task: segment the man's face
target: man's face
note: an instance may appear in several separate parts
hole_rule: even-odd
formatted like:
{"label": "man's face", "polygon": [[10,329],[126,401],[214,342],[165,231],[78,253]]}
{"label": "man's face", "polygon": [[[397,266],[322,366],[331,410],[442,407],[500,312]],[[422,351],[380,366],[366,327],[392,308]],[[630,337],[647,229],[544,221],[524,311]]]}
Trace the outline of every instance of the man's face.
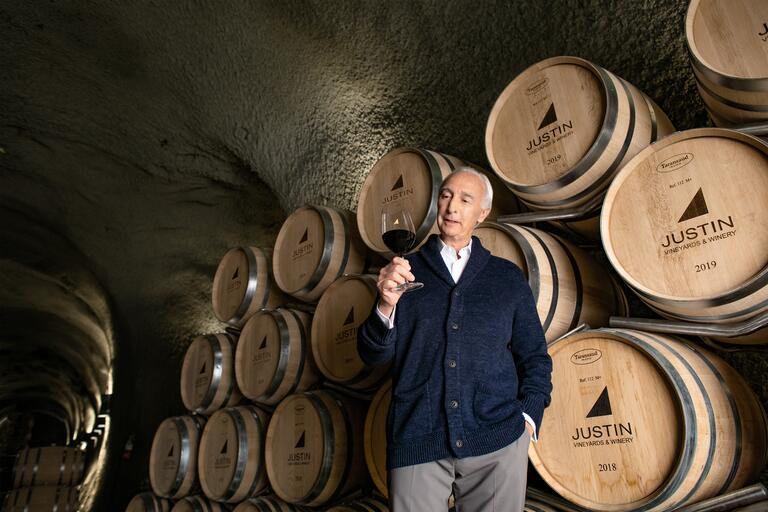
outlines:
{"label": "man's face", "polygon": [[482,207],[485,194],[485,187],[480,177],[464,172],[459,172],[449,176],[439,193],[437,222],[439,230],[444,239],[459,241],[469,240],[475,226],[486,218],[490,210]]}

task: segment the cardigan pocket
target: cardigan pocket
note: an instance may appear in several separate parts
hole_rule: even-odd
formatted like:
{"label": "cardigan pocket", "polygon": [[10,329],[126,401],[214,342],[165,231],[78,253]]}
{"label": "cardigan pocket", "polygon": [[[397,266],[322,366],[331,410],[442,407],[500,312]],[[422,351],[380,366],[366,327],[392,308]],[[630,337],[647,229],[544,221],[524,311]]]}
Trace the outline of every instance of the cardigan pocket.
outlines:
{"label": "cardigan pocket", "polygon": [[516,399],[510,396],[507,390],[497,388],[481,381],[475,381],[475,392],[473,402],[474,413],[477,420],[482,424],[494,423],[508,418],[514,409],[513,404]]}
{"label": "cardigan pocket", "polygon": [[431,431],[432,423],[431,404],[428,381],[422,385],[406,392],[392,395],[392,411],[393,433],[392,438],[395,443],[406,439],[423,435]]}

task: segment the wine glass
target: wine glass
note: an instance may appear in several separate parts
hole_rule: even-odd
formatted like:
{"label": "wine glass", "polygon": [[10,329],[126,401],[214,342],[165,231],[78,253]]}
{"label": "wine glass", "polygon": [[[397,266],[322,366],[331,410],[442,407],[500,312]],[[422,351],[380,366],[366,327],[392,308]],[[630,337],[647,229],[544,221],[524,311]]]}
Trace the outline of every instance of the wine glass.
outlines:
{"label": "wine glass", "polygon": [[[392,252],[401,257],[415,246],[416,237],[412,219],[408,210],[402,209],[385,210],[382,213],[382,238],[384,243]],[[405,282],[392,288],[392,291],[401,291],[406,292],[418,289],[424,287],[423,283],[417,282]]]}

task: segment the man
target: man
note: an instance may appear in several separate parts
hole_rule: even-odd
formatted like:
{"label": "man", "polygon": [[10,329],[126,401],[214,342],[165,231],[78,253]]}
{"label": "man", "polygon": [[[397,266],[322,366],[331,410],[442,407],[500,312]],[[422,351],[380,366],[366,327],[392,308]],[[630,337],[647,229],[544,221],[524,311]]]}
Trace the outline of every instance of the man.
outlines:
{"label": "man", "polygon": [[[393,360],[393,392],[387,427],[387,462],[392,512],[444,512],[452,489],[455,494],[457,512],[499,512],[522,511],[525,498],[528,444],[538,429],[551,392],[551,362],[530,288],[520,269],[511,262],[492,256],[472,234],[474,227],[489,215],[493,192],[486,176],[470,168],[460,168],[445,179],[439,192],[437,224],[441,235],[432,235],[419,251],[405,258],[395,258],[378,273],[379,302],[358,332],[358,351],[367,364],[379,364]],[[392,290],[399,284],[418,279],[425,287],[406,293]]]}

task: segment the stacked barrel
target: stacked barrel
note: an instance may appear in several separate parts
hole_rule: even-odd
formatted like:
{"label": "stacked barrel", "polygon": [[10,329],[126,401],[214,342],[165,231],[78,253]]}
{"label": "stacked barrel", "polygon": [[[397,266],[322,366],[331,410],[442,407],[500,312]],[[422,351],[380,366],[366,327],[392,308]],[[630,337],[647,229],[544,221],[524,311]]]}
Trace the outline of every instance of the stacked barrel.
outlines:
{"label": "stacked barrel", "polygon": [[[552,489],[575,506],[593,510],[670,510],[751,483],[766,463],[768,440],[765,410],[742,377],[718,356],[688,340],[661,334],[608,328],[610,316],[630,313],[625,291],[631,291],[653,311],[670,319],[728,324],[768,312],[768,146],[756,138],[735,131],[709,128],[676,133],[664,111],[634,85],[596,64],[574,57],[554,57],[530,66],[504,89],[490,112],[484,141],[492,172],[450,155],[423,148],[399,147],[383,154],[367,174],[354,213],[317,204],[300,207],[288,215],[271,248],[245,245],[225,252],[213,279],[212,312],[227,327],[191,340],[182,368],[181,396],[188,413],[167,419],[159,426],[152,446],[149,475],[153,492],[136,495],[129,510],[218,510],[237,503],[236,511],[325,509],[387,511],[386,420],[393,390],[388,367],[367,367],[356,352],[357,329],[377,303],[375,268],[394,256],[382,239],[382,212],[395,208],[407,210],[413,220],[416,251],[436,229],[439,184],[458,168],[471,168],[488,176],[494,191],[494,211],[473,233],[492,254],[516,263],[528,280],[554,363],[552,404],[546,411],[538,442],[528,451],[535,468]],[[756,115],[736,116],[733,109],[760,113],[768,103],[761,98],[765,69],[719,55],[746,18],[732,13],[744,8],[767,19],[764,2],[746,0],[727,10],[713,0],[692,1],[686,31],[698,84],[716,122],[763,119]],[[581,214],[548,224],[528,225],[521,214],[554,214],[581,210]],[[765,331],[734,341],[765,344]],[[716,18],[723,20],[726,31],[708,29]],[[546,510],[548,506],[531,500],[528,510]],[[572,332],[584,323],[596,329]]]}
{"label": "stacked barrel", "polygon": [[13,488],[5,497],[3,509],[9,511],[58,510],[68,512],[78,510],[79,505],[78,494],[78,486],[82,480],[85,468],[85,452],[74,447],[51,446],[47,447],[26,448],[17,455],[13,476]]}
{"label": "stacked barrel", "polygon": [[363,435],[367,399],[386,376],[388,368],[368,368],[357,355],[356,332],[373,307],[376,294],[374,277],[365,273],[370,263],[370,254],[358,235],[353,213],[328,207],[307,205],[294,211],[285,221],[274,242],[274,249],[248,246],[233,248],[224,254],[214,276],[211,296],[213,315],[224,324],[218,332],[192,338],[183,359],[179,394],[188,413],[165,419],[157,428],[150,453],[149,478],[152,491],[137,494],[129,504],[130,511],[225,510],[237,503],[237,510],[296,510],[333,504],[370,486],[365,465]]}
{"label": "stacked barrel", "polygon": [[[768,311],[768,228],[768,146],[758,138],[725,129],[705,128],[677,133],[644,150],[624,167],[606,195],[601,226],[605,251],[615,269],[636,294],[650,307],[665,317],[692,322],[724,324],[747,320]],[[761,334],[733,342],[755,343],[764,342],[768,331]]]}
{"label": "stacked barrel", "polygon": [[[607,326],[607,316],[627,311],[621,289],[631,290],[648,313],[704,327],[755,321],[768,311],[768,144],[744,132],[718,128],[703,128],[674,133],[670,122],[654,102],[621,78],[591,63],[571,57],[553,57],[529,67],[510,83],[493,106],[486,132],[486,148],[492,168],[532,211],[565,214],[589,205],[593,214],[580,216],[578,223],[560,222],[556,227],[602,243],[588,252],[600,261],[608,261],[619,280],[581,257],[582,249],[546,228],[487,221],[475,233],[494,254],[512,260],[528,274],[554,363],[552,404],[546,409],[538,443],[530,445],[529,458],[544,481],[567,501],[589,510],[670,510],[742,488],[755,481],[768,460],[768,425],[762,404],[741,375],[716,354],[689,339],[637,330],[600,328],[553,339],[548,330],[560,324],[565,332],[579,323],[572,318],[577,310],[591,327]],[[708,110],[718,126],[763,120],[768,99],[762,85],[768,78],[766,3],[694,0],[689,7],[686,33],[696,79]],[[744,347],[768,343],[768,328],[742,336],[703,340],[713,346],[718,341]],[[559,268],[559,262],[572,263],[578,274]],[[586,287],[589,293],[571,295]],[[763,31],[761,43],[753,41]]]}
{"label": "stacked barrel", "polygon": [[[554,211],[598,203],[611,180],[625,163],[643,148],[674,130],[667,116],[652,100],[628,82],[596,64],[574,57],[554,57],[532,65],[515,78],[500,95],[491,111],[486,129],[485,144],[489,162],[496,173],[524,203],[534,210]],[[591,213],[574,223],[566,224],[569,228],[591,239],[598,238],[599,208],[591,208]]]}
{"label": "stacked barrel", "polygon": [[[149,479],[152,492],[141,492],[131,500],[126,509],[132,512],[201,511],[229,510],[221,503],[235,503],[264,491],[266,484],[264,465],[263,443],[270,414],[268,410],[248,403],[239,389],[235,372],[235,357],[240,331],[223,325],[219,332],[197,336],[189,344],[182,363],[179,395],[188,413],[164,419],[157,428],[150,451]],[[252,247],[230,249],[222,258],[213,281],[212,298],[214,315],[229,326],[240,327],[252,316],[266,307],[272,307],[282,303],[284,296],[271,280],[271,252]]]}
{"label": "stacked barrel", "polygon": [[727,126],[751,123],[768,122],[768,41],[768,4],[760,0],[744,0],[724,3],[716,0],[692,0],[689,6],[685,26],[685,37],[694,75],[700,95],[716,126]]}
{"label": "stacked barrel", "polygon": [[665,511],[743,487],[754,480],[766,464],[766,418],[760,402],[741,376],[716,355],[690,342],[667,335],[620,329],[600,329],[570,335],[549,346],[554,365],[552,405],[546,410],[538,442],[529,449],[530,458],[542,478],[564,498],[590,510],[626,510]]}

